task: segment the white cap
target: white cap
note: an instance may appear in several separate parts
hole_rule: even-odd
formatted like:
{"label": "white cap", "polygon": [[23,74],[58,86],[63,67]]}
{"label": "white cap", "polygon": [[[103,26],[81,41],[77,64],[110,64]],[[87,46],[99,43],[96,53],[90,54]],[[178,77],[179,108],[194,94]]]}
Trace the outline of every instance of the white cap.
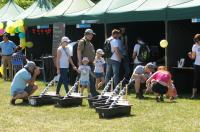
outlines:
{"label": "white cap", "polygon": [[89,61],[88,57],[83,57],[82,62],[86,61],[89,62]]}
{"label": "white cap", "polygon": [[96,52],[102,55],[104,55],[104,53],[102,49],[97,49],[97,51]]}
{"label": "white cap", "polygon": [[28,61],[26,65],[25,64],[24,68],[33,68],[33,70],[36,66],[36,64],[32,61]]}
{"label": "white cap", "polygon": [[66,42],[68,43],[72,41],[67,37],[65,35],[63,38],[62,36],[61,43]]}

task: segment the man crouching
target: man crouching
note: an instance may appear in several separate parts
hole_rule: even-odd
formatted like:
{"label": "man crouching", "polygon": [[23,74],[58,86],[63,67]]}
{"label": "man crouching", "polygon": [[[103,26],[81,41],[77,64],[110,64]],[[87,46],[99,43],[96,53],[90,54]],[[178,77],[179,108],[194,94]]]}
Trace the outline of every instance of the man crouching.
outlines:
{"label": "man crouching", "polygon": [[37,90],[38,86],[34,84],[36,77],[40,74],[40,70],[39,67],[37,67],[35,63],[31,61],[28,61],[26,65],[19,71],[15,75],[11,85],[11,94],[12,98],[10,102],[11,105],[15,105],[15,101],[18,99],[22,99],[24,103],[25,102],[28,102],[28,97],[32,94]]}

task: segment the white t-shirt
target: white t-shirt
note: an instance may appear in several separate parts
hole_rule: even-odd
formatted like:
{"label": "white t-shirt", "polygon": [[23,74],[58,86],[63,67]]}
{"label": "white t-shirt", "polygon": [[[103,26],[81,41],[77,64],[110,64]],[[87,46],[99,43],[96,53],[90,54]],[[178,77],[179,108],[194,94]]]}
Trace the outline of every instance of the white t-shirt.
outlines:
{"label": "white t-shirt", "polygon": [[109,38],[113,40],[110,41],[111,47],[111,51],[113,54],[110,59],[120,62],[121,61],[118,57],[116,53],[114,52],[114,48],[119,48],[119,40],[117,39],[112,38],[114,37]]}
{"label": "white t-shirt", "polygon": [[78,70],[82,71],[80,73],[80,81],[88,81],[89,83],[89,77],[91,70],[90,66],[86,65],[80,65],[78,69]]}
{"label": "white t-shirt", "polygon": [[94,61],[95,67],[94,72],[97,73],[103,73],[104,71],[104,67],[105,61],[102,57],[99,59],[95,59]]}
{"label": "white t-shirt", "polygon": [[137,53],[136,54],[136,56],[135,61],[134,59],[134,64],[141,64],[142,62],[138,60],[138,57],[137,57],[139,54],[140,49],[141,45],[139,44],[135,44],[133,52]]}
{"label": "white t-shirt", "polygon": [[69,60],[70,52],[68,47],[62,48],[61,46],[57,49],[61,52],[60,61],[59,59],[60,67],[61,68],[69,68]]}
{"label": "white t-shirt", "polygon": [[194,44],[192,48],[192,52],[195,52],[196,54],[195,63],[193,64],[198,65],[200,66],[200,46],[196,44]]}

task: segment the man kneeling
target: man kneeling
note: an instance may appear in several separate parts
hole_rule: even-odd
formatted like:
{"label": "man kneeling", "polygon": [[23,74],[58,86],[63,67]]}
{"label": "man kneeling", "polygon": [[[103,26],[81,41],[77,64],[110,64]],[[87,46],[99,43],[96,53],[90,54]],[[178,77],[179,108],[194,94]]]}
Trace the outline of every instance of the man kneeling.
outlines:
{"label": "man kneeling", "polygon": [[40,74],[40,70],[39,67],[36,66],[34,62],[30,61],[19,71],[18,71],[14,77],[14,78],[11,85],[11,94],[12,98],[10,102],[13,105],[15,105],[15,101],[18,99],[22,99],[24,103],[28,101],[28,96],[29,96],[35,92],[37,90],[38,86],[34,84],[36,77]]}

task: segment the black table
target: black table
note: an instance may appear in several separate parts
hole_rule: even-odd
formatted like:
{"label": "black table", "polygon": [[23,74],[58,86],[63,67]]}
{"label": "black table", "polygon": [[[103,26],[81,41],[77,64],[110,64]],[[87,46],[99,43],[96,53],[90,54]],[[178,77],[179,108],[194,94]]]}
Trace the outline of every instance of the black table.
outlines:
{"label": "black table", "polygon": [[172,80],[173,80],[175,85],[177,89],[178,94],[191,94],[192,90],[193,82],[193,67],[184,67],[180,68],[176,67],[171,67],[170,69],[172,76]]}

